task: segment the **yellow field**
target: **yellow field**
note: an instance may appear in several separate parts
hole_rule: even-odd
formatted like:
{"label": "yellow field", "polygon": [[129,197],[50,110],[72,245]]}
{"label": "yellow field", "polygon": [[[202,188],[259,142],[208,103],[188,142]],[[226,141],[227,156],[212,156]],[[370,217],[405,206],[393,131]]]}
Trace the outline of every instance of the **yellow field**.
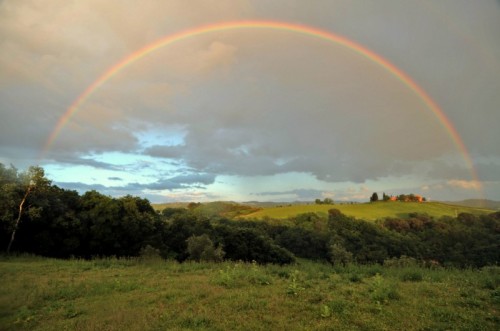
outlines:
{"label": "yellow field", "polygon": [[254,213],[239,217],[241,219],[259,219],[268,217],[278,219],[283,219],[306,213],[316,213],[320,215],[327,215],[328,210],[334,208],[338,209],[346,215],[365,220],[373,220],[388,217],[392,217],[407,218],[409,213],[416,212],[421,213],[425,213],[433,217],[449,216],[456,217],[459,213],[486,214],[493,212],[492,210],[459,206],[435,202],[416,203],[410,202],[377,202],[375,203],[350,204],[340,205],[342,204],[329,205],[318,205],[314,204],[308,205],[295,205],[265,208]]}

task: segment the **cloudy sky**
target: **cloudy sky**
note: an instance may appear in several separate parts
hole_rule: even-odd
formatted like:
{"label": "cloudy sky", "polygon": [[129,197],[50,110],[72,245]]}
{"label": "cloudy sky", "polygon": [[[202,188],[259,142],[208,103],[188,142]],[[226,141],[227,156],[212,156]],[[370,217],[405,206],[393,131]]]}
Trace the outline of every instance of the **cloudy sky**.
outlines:
{"label": "cloudy sky", "polygon": [[[288,201],[321,198],[366,201],[374,191],[387,194],[416,193],[437,201],[484,197],[500,201],[500,1],[491,0],[470,1],[382,0],[375,1],[299,0],[80,0],[4,0],[0,4],[0,162],[22,169],[37,164],[45,168],[47,176],[57,185],[82,192],[93,189],[112,196],[130,194],[145,197],[154,202],[232,200]],[[299,24],[346,38],[379,55],[408,76],[439,106],[447,121],[443,121],[416,92],[386,68],[346,46],[307,34],[269,28],[229,29],[189,37],[161,47],[120,70],[86,97],[55,137],[49,148],[44,148],[64,114],[95,81],[123,59],[161,39],[196,27],[245,20],[260,20]]]}

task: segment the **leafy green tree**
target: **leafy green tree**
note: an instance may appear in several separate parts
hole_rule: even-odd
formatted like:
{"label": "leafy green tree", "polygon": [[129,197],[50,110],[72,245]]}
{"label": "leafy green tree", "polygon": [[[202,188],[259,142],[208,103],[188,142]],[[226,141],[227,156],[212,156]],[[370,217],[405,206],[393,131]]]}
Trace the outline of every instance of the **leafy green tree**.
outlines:
{"label": "leafy green tree", "polygon": [[226,253],[226,258],[231,260],[254,261],[261,263],[269,263],[286,264],[291,263],[295,260],[293,254],[287,250],[277,245],[270,237],[256,229],[240,228],[229,226],[221,226],[216,228],[218,235],[222,240],[224,249]]}
{"label": "leafy green tree", "polygon": [[155,248],[148,244],[144,247],[142,247],[139,253],[139,256],[142,261],[154,261],[159,260],[161,259],[160,250],[156,248]]}
{"label": "leafy green tree", "polygon": [[[50,185],[50,181],[45,176],[43,168],[36,166],[31,166],[27,171],[18,175],[17,182],[18,190],[22,190],[23,193],[17,201],[19,204],[17,215],[12,227],[12,231],[7,249],[7,254],[9,254],[22,218],[26,212],[25,208],[25,204],[30,196],[35,191],[42,191],[47,189]],[[39,216],[41,208],[31,204],[28,209],[28,216],[33,219]]]}
{"label": "leafy green tree", "polygon": [[81,218],[85,231],[83,235],[88,246],[87,251],[89,255],[101,255],[108,256],[112,255],[121,256],[137,256],[141,248],[148,244],[151,244],[151,238],[154,236],[157,229],[156,225],[159,216],[154,210],[146,199],[130,196],[130,195],[117,199],[112,198],[101,194],[95,191],[85,192],[81,199],[82,212],[81,213]]}
{"label": "leafy green tree", "polygon": [[162,240],[165,246],[164,252],[168,252],[167,257],[174,258],[181,262],[189,258],[189,255],[187,251],[187,239],[193,235],[198,236],[208,233],[209,237],[214,237],[212,234],[214,231],[212,224],[208,219],[202,218],[195,215],[190,211],[185,213],[173,215],[172,219],[164,223],[165,225],[162,231]]}
{"label": "leafy green tree", "polygon": [[370,198],[370,202],[377,202],[379,199],[378,195],[375,191]]}
{"label": "leafy green tree", "polygon": [[169,219],[173,217],[174,215],[179,214],[183,214],[188,212],[188,209],[184,208],[177,208],[167,207],[162,210],[161,214],[165,219]]}
{"label": "leafy green tree", "polygon": [[22,194],[19,190],[17,169],[13,167],[8,168],[0,163],[0,212],[1,238],[0,242],[4,243],[8,242],[12,232],[13,223],[18,211],[18,202],[20,194]]}
{"label": "leafy green tree", "polygon": [[215,247],[212,241],[207,234],[204,234],[199,236],[192,236],[187,239],[187,251],[189,255],[189,259],[197,261],[203,261],[222,262],[225,253],[224,252],[221,245]]}
{"label": "leafy green tree", "polygon": [[80,197],[76,191],[65,190],[55,186],[50,186],[43,193],[35,192],[31,197],[31,203],[41,206],[40,213],[36,219],[30,219],[20,225],[19,231],[20,237],[16,239],[23,251],[49,256],[65,258],[72,256],[81,256],[81,243],[82,225],[80,219]]}
{"label": "leafy green tree", "polygon": [[318,199],[315,199],[315,204],[321,205],[324,204],[328,205],[332,205],[334,204],[334,200],[330,198],[326,198],[322,200]]}
{"label": "leafy green tree", "polygon": [[287,227],[276,237],[275,241],[278,245],[288,250],[298,257],[306,258],[316,260],[327,260],[328,256],[328,245],[327,245],[329,237],[326,233],[320,233],[300,227]]}
{"label": "leafy green tree", "polygon": [[345,266],[347,264],[353,262],[353,254],[345,249],[341,244],[336,243],[330,246],[329,255],[330,262],[335,265],[336,264],[341,264]]}

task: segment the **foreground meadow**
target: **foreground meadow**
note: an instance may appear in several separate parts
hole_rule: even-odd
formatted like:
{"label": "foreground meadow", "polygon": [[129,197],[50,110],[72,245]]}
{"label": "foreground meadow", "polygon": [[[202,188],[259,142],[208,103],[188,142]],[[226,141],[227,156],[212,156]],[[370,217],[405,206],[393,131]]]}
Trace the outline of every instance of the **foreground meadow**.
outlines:
{"label": "foreground meadow", "polygon": [[178,263],[173,261],[128,259],[60,260],[26,256],[12,258],[0,257],[0,330],[498,330],[500,323],[500,267],[487,267],[477,270],[431,269],[410,265],[401,266],[359,265],[338,266],[302,261],[294,265],[285,266],[236,263]]}

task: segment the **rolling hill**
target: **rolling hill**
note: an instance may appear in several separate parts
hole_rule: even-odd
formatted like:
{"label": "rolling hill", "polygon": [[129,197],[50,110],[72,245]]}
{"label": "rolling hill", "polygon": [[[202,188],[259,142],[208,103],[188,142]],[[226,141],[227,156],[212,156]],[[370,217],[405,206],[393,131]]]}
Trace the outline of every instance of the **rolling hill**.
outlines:
{"label": "rolling hill", "polygon": [[[306,213],[313,213],[326,216],[329,209],[336,208],[346,215],[365,220],[372,220],[390,217],[407,218],[409,214],[414,212],[421,213],[425,213],[433,217],[449,216],[454,217],[461,213],[469,213],[478,215],[491,213],[496,210],[475,207],[471,207],[439,202],[414,203],[410,202],[383,202],[351,204],[318,205],[316,204],[269,204],[263,207],[250,206],[246,204],[239,204],[235,202],[219,202],[202,203],[194,209],[195,213],[208,217],[218,216],[222,217],[240,219],[261,219],[266,218],[283,219]],[[160,211],[167,207],[174,208],[187,208],[188,203],[177,204],[154,204],[153,206],[156,210]]]}
{"label": "rolling hill", "polygon": [[[208,217],[225,217],[231,219],[240,216],[245,215],[259,211],[261,208],[244,204],[240,204],[235,202],[215,201],[217,202],[202,203],[192,208],[193,212],[198,215]],[[189,203],[167,203],[163,204],[152,204],[153,208],[158,211],[161,211],[166,208],[189,208]]]}
{"label": "rolling hill", "polygon": [[494,211],[490,209],[476,208],[449,204],[437,202],[415,203],[407,202],[379,202],[375,203],[322,205],[293,205],[277,207],[264,208],[256,212],[238,217],[245,219],[261,219],[266,217],[280,219],[291,217],[304,213],[316,213],[322,215],[326,215],[329,209],[335,208],[347,215],[366,220],[372,220],[389,217],[407,218],[409,213],[417,212],[420,213],[425,213],[433,217],[450,216],[454,217],[461,213],[482,214],[487,214]]}

